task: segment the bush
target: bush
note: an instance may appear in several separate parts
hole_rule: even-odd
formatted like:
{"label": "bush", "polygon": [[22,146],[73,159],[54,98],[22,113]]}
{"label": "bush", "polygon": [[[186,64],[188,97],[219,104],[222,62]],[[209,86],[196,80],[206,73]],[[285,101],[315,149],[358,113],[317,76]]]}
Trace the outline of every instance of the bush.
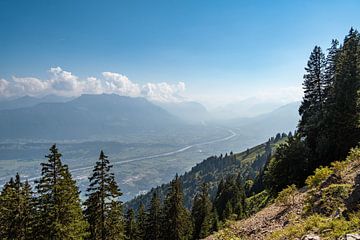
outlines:
{"label": "bush", "polygon": [[284,189],[279,193],[277,198],[276,198],[275,202],[280,204],[283,205],[289,206],[294,204],[295,202],[295,195],[297,191],[296,185],[293,184]]}
{"label": "bush", "polygon": [[305,182],[308,187],[311,188],[316,187],[318,186],[332,174],[334,173],[334,171],[328,167],[323,167],[321,166],[314,171],[314,175],[309,176],[306,180]]}
{"label": "bush", "polygon": [[358,147],[354,148],[352,148],[349,153],[348,158],[347,156],[346,161],[351,161],[349,162],[354,161],[360,159],[360,148]]}
{"label": "bush", "polygon": [[308,214],[315,213],[322,214],[326,216],[331,216],[340,215],[342,211],[346,209],[345,205],[345,201],[348,197],[353,187],[349,184],[332,184],[325,188],[320,191],[314,189],[310,191],[305,203],[304,212]]}

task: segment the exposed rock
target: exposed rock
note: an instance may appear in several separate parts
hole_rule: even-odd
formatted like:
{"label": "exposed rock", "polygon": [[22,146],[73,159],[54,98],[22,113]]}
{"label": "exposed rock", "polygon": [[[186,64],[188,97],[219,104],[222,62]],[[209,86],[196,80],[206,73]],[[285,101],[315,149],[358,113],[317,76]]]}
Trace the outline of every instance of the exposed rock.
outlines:
{"label": "exposed rock", "polygon": [[346,206],[349,211],[359,210],[360,200],[360,174],[358,174],[355,179],[355,184],[353,192],[351,193],[349,197],[346,201]]}
{"label": "exposed rock", "polygon": [[346,234],[346,235],[339,238],[339,240],[360,240],[360,234]]}
{"label": "exposed rock", "polygon": [[330,175],[320,186],[320,188],[325,188],[331,185],[331,184],[335,184],[340,182],[341,181],[341,177],[334,173]]}
{"label": "exposed rock", "polygon": [[316,235],[308,234],[309,235],[305,235],[300,239],[303,240],[321,240],[321,238],[320,237]]}

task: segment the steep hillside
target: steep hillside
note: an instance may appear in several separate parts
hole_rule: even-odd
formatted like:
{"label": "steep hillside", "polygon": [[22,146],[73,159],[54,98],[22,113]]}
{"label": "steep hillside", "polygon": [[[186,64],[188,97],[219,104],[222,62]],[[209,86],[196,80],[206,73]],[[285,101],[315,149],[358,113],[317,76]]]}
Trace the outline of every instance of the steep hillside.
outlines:
{"label": "steep hillside", "polygon": [[206,238],[208,240],[247,239],[269,239],[273,240],[296,239],[360,239],[360,226],[360,149],[354,149],[345,162],[334,162],[331,167],[321,167],[316,170],[314,175],[310,176],[306,181],[307,185],[303,189],[296,190],[289,188],[281,192],[276,200],[268,206],[250,217],[237,222],[229,221],[224,229]]}
{"label": "steep hillside", "polygon": [[[187,208],[191,208],[193,199],[195,195],[199,190],[202,183],[208,183],[210,197],[214,198],[219,182],[227,176],[240,173],[244,179],[250,178],[254,178],[257,173],[264,165],[268,155],[275,149],[278,144],[285,141],[286,137],[279,139],[272,138],[269,142],[259,145],[240,153],[234,154],[232,153],[219,156],[212,156],[193,167],[190,171],[179,177],[183,187],[185,205]],[[166,192],[169,188],[169,184],[163,184],[163,185],[153,189],[147,193],[139,196],[132,200],[126,203],[127,207],[137,209],[141,203],[148,205],[154,191],[157,191],[161,197],[165,196]]]}

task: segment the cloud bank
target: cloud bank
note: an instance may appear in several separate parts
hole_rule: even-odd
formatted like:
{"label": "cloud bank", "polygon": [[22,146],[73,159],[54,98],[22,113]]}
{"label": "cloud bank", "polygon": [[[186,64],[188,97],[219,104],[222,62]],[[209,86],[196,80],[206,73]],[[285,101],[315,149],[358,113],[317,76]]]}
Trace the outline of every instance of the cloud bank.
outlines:
{"label": "cloud bank", "polygon": [[43,96],[49,94],[54,94],[62,96],[78,96],[82,94],[100,94],[105,93],[110,94],[112,93],[124,96],[137,97],[144,97],[152,101],[171,102],[180,102],[184,100],[182,94],[186,89],[184,81],[176,84],[170,84],[165,82],[140,84],[130,81],[128,77],[119,73],[109,72],[103,72],[100,78],[92,77],[88,77],[84,79],[78,77],[70,72],[66,71],[59,67],[54,67],[49,70],[50,75],[48,79],[41,79],[33,77],[19,77],[13,76],[10,80],[0,79],[0,97],[14,97],[27,95],[32,96]]}

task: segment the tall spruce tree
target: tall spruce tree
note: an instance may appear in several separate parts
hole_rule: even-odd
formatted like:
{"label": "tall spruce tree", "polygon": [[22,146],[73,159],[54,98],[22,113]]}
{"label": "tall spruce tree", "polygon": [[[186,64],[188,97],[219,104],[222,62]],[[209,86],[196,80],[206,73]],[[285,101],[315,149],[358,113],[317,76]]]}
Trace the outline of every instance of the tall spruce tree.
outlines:
{"label": "tall spruce tree", "polygon": [[281,143],[277,149],[273,157],[267,165],[265,170],[263,179],[266,187],[271,193],[275,194],[280,191],[284,189],[288,185],[294,184],[298,186],[303,186],[304,182],[306,178],[311,172],[309,168],[308,157],[308,150],[305,144],[301,139],[301,135],[297,134],[294,136],[289,138],[285,143]]}
{"label": "tall spruce tree", "polygon": [[50,154],[46,156],[49,160],[45,163],[41,163],[42,169],[42,175],[36,186],[38,196],[36,209],[38,210],[37,220],[36,237],[38,239],[83,239],[87,236],[86,230],[87,224],[83,217],[80,202],[78,189],[66,165],[63,165],[61,161],[61,156],[55,144],[50,149]]}
{"label": "tall spruce tree", "polygon": [[184,199],[183,195],[182,188],[178,175],[177,174],[171,182],[169,191],[165,199],[164,206],[163,232],[162,239],[183,240],[188,240],[192,238],[192,223],[189,212],[184,206]]}
{"label": "tall spruce tree", "polygon": [[343,45],[336,56],[336,66],[333,83],[329,98],[331,99],[328,119],[330,119],[329,127],[331,131],[330,139],[331,141],[328,147],[330,151],[328,161],[344,159],[351,148],[357,145],[360,139],[359,116],[360,112],[359,107],[360,73],[360,38],[359,33],[352,28],[349,33],[345,38]]}
{"label": "tall spruce tree", "polygon": [[126,240],[141,240],[139,237],[138,227],[137,224],[134,210],[131,208],[127,210],[126,217],[125,230]]}
{"label": "tall spruce tree", "polygon": [[331,47],[327,49],[326,64],[325,70],[324,93],[324,102],[322,118],[319,121],[319,127],[320,131],[317,137],[316,150],[313,154],[313,156],[315,164],[311,167],[313,168],[319,165],[324,165],[328,164],[330,159],[333,159],[332,154],[332,150],[336,144],[333,140],[333,132],[334,120],[331,115],[333,111],[334,103],[334,86],[336,79],[336,68],[338,60],[339,52],[339,42],[336,40],[332,40]]}
{"label": "tall spruce tree", "polygon": [[100,153],[99,159],[96,163],[91,177],[89,177],[90,184],[87,190],[87,199],[84,204],[86,208],[85,207],[84,213],[89,225],[90,239],[97,240],[120,239],[118,240],[124,239],[122,209],[122,204],[119,198],[122,194],[115,180],[114,174],[110,172],[112,165],[102,150]]}
{"label": "tall spruce tree", "polygon": [[143,240],[145,238],[146,230],[146,220],[147,222],[146,216],[144,203],[143,205],[142,202],[138,210],[137,214],[137,218],[138,234],[138,238],[141,240]]}
{"label": "tall spruce tree", "polygon": [[305,69],[306,73],[304,76],[304,84],[303,82],[304,95],[303,100],[299,109],[301,117],[299,124],[299,133],[304,137],[307,144],[312,153],[315,153],[317,145],[317,138],[320,133],[319,123],[322,118],[325,95],[324,91],[325,87],[325,67],[326,67],[324,54],[319,46],[315,46],[310,56],[309,60]]}
{"label": "tall spruce tree", "polygon": [[156,191],[154,191],[150,204],[150,206],[147,212],[146,223],[146,229],[145,240],[160,240],[162,235],[161,234],[162,228],[161,230],[162,211],[161,207],[162,208],[160,200]]}
{"label": "tall spruce tree", "polygon": [[216,210],[219,215],[219,219],[222,221],[228,218],[233,214],[236,214],[236,219],[240,219],[245,216],[245,198],[246,198],[244,189],[240,180],[240,176],[236,176],[232,175],[227,177],[225,181],[221,181],[218,187],[217,193],[215,197],[214,203]]}
{"label": "tall spruce tree", "polygon": [[206,183],[203,183],[201,187],[200,192],[195,196],[191,214],[194,222],[193,237],[193,239],[201,239],[207,237],[211,232],[213,226],[213,222],[214,218],[212,210],[213,208],[212,203],[209,197],[208,191],[208,187]]}
{"label": "tall spruce tree", "polygon": [[25,183],[21,183],[19,174],[16,174],[15,181],[11,178],[9,182],[5,184],[3,189],[0,195],[0,239],[17,239],[22,240],[33,239],[32,231],[34,214],[34,205],[32,193],[31,188],[27,181]]}

